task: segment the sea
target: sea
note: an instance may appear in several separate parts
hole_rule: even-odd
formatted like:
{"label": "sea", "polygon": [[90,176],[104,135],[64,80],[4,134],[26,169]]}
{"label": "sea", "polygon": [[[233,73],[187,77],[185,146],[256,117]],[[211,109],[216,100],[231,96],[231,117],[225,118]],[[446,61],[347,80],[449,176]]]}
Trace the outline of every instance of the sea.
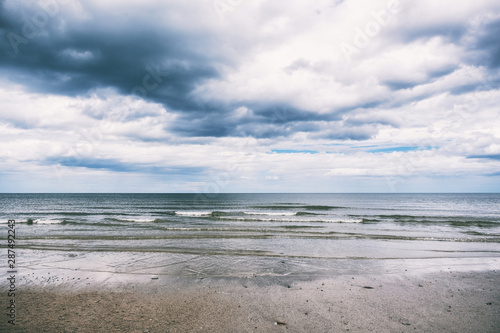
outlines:
{"label": "sea", "polygon": [[[399,273],[414,270],[473,270],[500,269],[500,194],[0,194],[0,219],[4,244],[7,244],[8,220],[15,220],[15,238],[16,270],[26,284],[56,283],[48,274],[67,276],[66,280],[82,277],[107,280],[125,276],[131,279],[155,279],[159,277],[204,279],[216,278],[286,277],[305,279],[343,274]],[[8,272],[6,252],[1,273],[2,278]]]}

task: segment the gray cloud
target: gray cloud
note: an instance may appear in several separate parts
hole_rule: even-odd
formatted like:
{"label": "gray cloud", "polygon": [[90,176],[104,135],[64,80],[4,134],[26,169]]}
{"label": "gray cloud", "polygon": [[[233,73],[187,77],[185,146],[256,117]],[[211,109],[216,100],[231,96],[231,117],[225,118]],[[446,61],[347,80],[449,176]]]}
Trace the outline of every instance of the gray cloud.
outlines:
{"label": "gray cloud", "polygon": [[473,155],[467,156],[467,158],[472,159],[487,159],[496,160],[500,160],[500,154],[486,154],[484,155]]}
{"label": "gray cloud", "polygon": [[[0,71],[11,80],[22,84],[32,91],[70,96],[84,95],[96,89],[112,87],[122,94],[133,94],[151,101],[160,102],[169,110],[180,114],[179,120],[167,128],[183,137],[200,136],[204,137],[239,136],[271,137],[286,135],[281,124],[313,121],[322,118],[312,112],[300,110],[287,105],[282,106],[287,112],[280,112],[276,106],[261,104],[258,100],[245,103],[234,103],[219,102],[223,95],[206,101],[193,94],[194,89],[208,79],[220,78],[219,67],[220,63],[232,64],[232,60],[220,55],[214,56],[218,47],[217,38],[198,30],[194,33],[188,33],[160,25],[146,16],[132,17],[107,16],[96,11],[89,5],[86,9],[92,17],[81,22],[64,22],[64,16],[55,16],[27,42],[16,45],[17,53],[8,38],[1,39]],[[30,17],[36,10],[24,7],[7,8],[4,0],[1,4],[0,20],[3,33],[15,32],[23,39],[22,29],[26,23],[24,11]],[[236,119],[228,114],[239,106],[249,106],[254,112],[254,116],[244,119]],[[302,129],[308,126],[295,126]]]}
{"label": "gray cloud", "polygon": [[67,157],[51,157],[46,159],[42,164],[54,165],[54,164],[66,167],[78,167],[90,169],[97,169],[118,172],[132,172],[152,174],[184,175],[197,175],[203,173],[205,169],[200,167],[188,167],[184,166],[174,167],[176,166],[165,167],[134,163],[128,163],[114,159],[90,158],[83,158],[71,156]]}
{"label": "gray cloud", "polygon": [[[168,130],[183,136],[209,136],[220,137],[224,136],[245,137],[249,136],[261,138],[286,137],[297,132],[311,132],[317,130],[318,126],[313,123],[328,120],[337,119],[336,115],[329,114],[321,115],[310,111],[302,110],[291,106],[280,104],[258,104],[250,102],[245,103],[228,105],[226,104],[214,104],[210,103],[203,106],[205,108],[195,116],[191,113],[185,113],[180,116],[180,119],[168,127]],[[235,115],[235,110],[243,107],[249,110],[249,114],[240,116]]]}
{"label": "gray cloud", "polygon": [[456,66],[449,65],[446,67],[433,70],[432,69],[425,73],[425,78],[417,81],[413,81],[402,79],[392,80],[388,80],[381,82],[391,90],[394,91],[400,90],[411,89],[417,86],[430,83],[440,78],[448,75],[452,73],[457,69]]}
{"label": "gray cloud", "polygon": [[483,64],[493,69],[497,69],[500,65],[500,18],[498,18],[489,22],[488,22],[479,30],[475,36],[473,46],[475,50],[480,51],[479,54],[475,60],[477,64]]}
{"label": "gray cloud", "polygon": [[[193,21],[189,28],[178,22],[166,22],[152,5],[145,5],[137,14],[133,8],[115,13],[101,11],[89,3],[81,2],[82,10],[86,15],[85,19],[75,19],[61,9],[61,13],[52,17],[39,29],[35,29],[28,41],[12,47],[12,37],[0,39],[0,72],[10,80],[21,84],[32,91],[70,96],[85,95],[99,88],[114,88],[121,95],[134,94],[149,101],[162,103],[169,112],[176,113],[178,117],[165,126],[165,130],[181,137],[251,137],[262,138],[287,137],[298,132],[310,133],[311,137],[341,140],[365,140],[374,137],[381,125],[396,126],[387,120],[350,119],[341,126],[325,127],[318,124],[340,121],[344,115],[360,109],[368,110],[383,107],[392,107],[426,98],[442,91],[426,92],[401,102],[393,102],[390,95],[374,95],[357,99],[345,106],[331,107],[329,112],[318,112],[303,106],[299,107],[282,97],[260,99],[230,99],[222,93],[211,95],[210,100],[197,93],[197,88],[210,81],[224,79],[225,69],[238,67],[246,50],[266,46],[244,30],[240,39],[234,31],[223,32],[207,29]],[[493,69],[500,64],[499,19],[485,24],[475,31],[467,24],[435,21],[425,27],[414,22],[408,26],[387,28],[387,44],[398,42],[408,43],[438,36],[455,45],[466,45],[465,36],[469,37],[476,52],[471,61],[488,64]],[[4,0],[0,2],[0,30],[6,36],[13,32],[24,39],[23,30],[38,9],[22,3],[15,5]],[[402,78],[380,79],[381,84],[395,92],[430,83],[452,73],[459,67],[451,63],[441,66],[428,68],[420,80]],[[327,70],[340,72],[339,64],[331,65],[330,60],[314,61],[298,56],[295,60],[280,67],[290,75],[302,70],[321,75]],[[267,14],[263,6],[258,12],[262,14],[258,22],[263,25],[279,16],[278,6],[274,3]],[[297,32],[298,28],[292,24],[290,30],[283,30],[265,39],[274,43],[289,38],[287,32]],[[341,73],[337,82],[345,86],[356,85],[359,78]],[[450,89],[450,93],[459,94],[476,89],[476,85],[466,84]],[[158,12],[171,11],[179,15],[179,8],[163,4]],[[248,108],[249,114],[235,117],[237,108]],[[143,117],[145,113],[129,115],[126,120]],[[102,117],[88,112],[89,116]]]}
{"label": "gray cloud", "polygon": [[412,29],[404,29],[403,31],[399,31],[399,39],[407,43],[423,39],[429,39],[435,37],[440,37],[451,43],[459,43],[460,41],[467,32],[467,28],[464,24],[448,23],[443,23],[435,22],[433,25],[419,26]]}
{"label": "gray cloud", "polygon": [[[11,79],[21,83],[35,91],[73,96],[83,94],[100,87],[113,87],[123,94],[135,93],[152,100],[158,101],[175,110],[185,111],[200,108],[188,97],[194,87],[205,79],[217,77],[216,62],[211,60],[206,50],[212,48],[201,33],[195,36],[157,26],[156,21],[149,22],[145,17],[130,17],[126,19],[116,16],[106,16],[94,11],[91,18],[82,22],[64,22],[62,15],[54,17],[26,42],[16,46],[20,51],[16,53],[8,38],[1,38],[0,47],[3,51],[0,57],[0,64],[2,72]],[[23,12],[32,10],[21,8],[16,11],[9,8],[2,1],[1,20],[4,34],[15,31],[20,38],[25,38],[21,31],[26,24]]]}

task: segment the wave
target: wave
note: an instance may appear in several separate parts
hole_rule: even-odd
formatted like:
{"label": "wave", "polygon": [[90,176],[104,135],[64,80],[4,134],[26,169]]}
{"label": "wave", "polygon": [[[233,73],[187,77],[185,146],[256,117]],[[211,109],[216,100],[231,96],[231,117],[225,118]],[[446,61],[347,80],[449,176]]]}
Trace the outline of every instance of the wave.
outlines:
{"label": "wave", "polygon": [[[307,212],[266,212],[244,211],[232,211],[228,212],[220,211],[179,211],[166,214],[170,216],[187,217],[212,220],[248,222],[278,222],[282,223],[286,222],[303,223],[357,223],[366,222],[361,218],[356,218],[343,216],[339,217],[326,216],[322,214]],[[182,220],[171,219],[154,216],[145,216],[117,215],[119,216],[107,217],[100,219],[82,219],[78,220],[66,219],[30,219],[32,224],[38,223],[43,224],[56,224],[104,226],[117,226],[134,223],[162,223],[178,221],[182,223]]]}
{"label": "wave", "polygon": [[[102,215],[106,216],[113,215],[131,215],[133,214],[121,212],[120,213],[114,212],[72,212],[58,211],[54,211],[48,212],[40,211],[36,213],[42,215],[52,215],[73,216],[97,216]],[[32,212],[30,213],[21,213],[19,214],[28,215],[34,213]]]}
{"label": "wave", "polygon": [[497,219],[478,218],[462,216],[431,216],[409,215],[402,215],[399,214],[395,215],[372,215],[368,216],[358,215],[346,215],[353,218],[361,218],[364,223],[376,223],[387,222],[399,224],[413,224],[446,225],[458,227],[479,227],[483,228],[494,227],[500,227],[500,221]]}
{"label": "wave", "polygon": [[242,215],[245,213],[241,212],[231,212],[217,211],[213,211],[211,214],[212,217],[226,216],[235,215]]}
{"label": "wave", "polygon": [[365,223],[373,223],[380,222],[380,220],[378,219],[366,218],[362,218],[362,222]]}
{"label": "wave", "polygon": [[170,222],[172,221],[168,219],[156,218],[151,222],[155,223],[159,223]]}
{"label": "wave", "polygon": [[308,216],[323,215],[321,214],[308,212],[304,212],[300,211],[298,212],[296,212],[295,215],[298,216]]}
{"label": "wave", "polygon": [[347,218],[331,219],[324,219],[318,220],[316,219],[306,220],[279,218],[272,218],[274,217],[267,218],[261,217],[263,218],[251,217],[239,217],[227,216],[223,217],[221,216],[216,219],[223,220],[233,221],[248,222],[285,222],[308,223],[361,223],[364,221],[361,219],[351,219]]}
{"label": "wave", "polygon": [[[123,221],[119,221],[118,219],[106,219],[103,221],[112,221],[110,222],[83,221],[70,221],[66,220],[61,224],[64,225],[77,226],[98,227],[122,227],[124,226]],[[122,222],[120,223],[112,223],[114,222]]]}
{"label": "wave", "polygon": [[298,212],[273,212],[251,211],[196,211],[175,211],[166,215],[172,215],[192,217],[209,217],[216,218],[230,216],[228,217],[237,216],[309,216],[307,215],[313,216],[324,215],[319,213],[305,212],[300,211]]}
{"label": "wave", "polygon": [[251,206],[251,208],[262,209],[278,210],[295,209],[313,210],[322,211],[348,208],[346,207],[338,206],[316,205],[265,205],[261,206]]}
{"label": "wave", "polygon": [[127,223],[128,222],[147,223],[155,223],[166,222],[170,222],[170,220],[161,218],[145,217],[134,217],[128,218],[107,218],[104,220],[118,222],[123,222]]}
{"label": "wave", "polygon": [[224,211],[174,211],[174,215],[180,216],[193,217],[210,217],[215,218],[227,216],[232,216],[255,215],[294,215],[294,213],[284,212],[286,213],[279,213],[271,212],[273,213],[254,212],[232,211],[228,212]]}
{"label": "wave", "polygon": [[174,211],[152,211],[149,213],[157,215],[167,215],[171,216],[176,215],[176,212]]}
{"label": "wave", "polygon": [[33,224],[65,224],[66,222],[66,220],[51,219],[28,219],[25,221],[20,221],[16,220],[16,223]]}
{"label": "wave", "polygon": [[260,215],[277,216],[294,216],[297,214],[294,212],[244,212],[244,215]]}
{"label": "wave", "polygon": [[132,222],[147,223],[154,222],[155,219],[151,218],[142,218],[134,217],[132,218],[125,218],[121,219],[121,221],[128,222]]}
{"label": "wave", "polygon": [[229,216],[240,216],[244,215],[249,216],[261,215],[266,216],[304,216],[309,215],[313,216],[318,215],[322,215],[322,214],[307,212],[269,212],[247,211],[233,211],[229,212],[219,211],[214,211],[211,215],[212,217]]}
{"label": "wave", "polygon": [[307,210],[327,210],[340,209],[344,209],[347,207],[337,206],[332,206],[314,205],[303,206]]}
{"label": "wave", "polygon": [[208,217],[212,216],[213,211],[177,211],[176,210],[175,215],[179,216],[196,217]]}

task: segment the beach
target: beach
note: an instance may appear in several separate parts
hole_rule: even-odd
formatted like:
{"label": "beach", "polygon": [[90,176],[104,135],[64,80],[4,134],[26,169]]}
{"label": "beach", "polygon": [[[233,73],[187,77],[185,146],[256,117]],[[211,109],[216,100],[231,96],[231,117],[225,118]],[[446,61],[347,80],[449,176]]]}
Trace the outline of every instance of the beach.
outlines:
{"label": "beach", "polygon": [[[451,269],[440,272],[424,273],[412,270],[396,274],[360,275],[343,275],[310,281],[295,281],[283,278],[213,279],[165,279],[161,277],[153,277],[140,283],[102,284],[97,288],[85,281],[70,284],[49,283],[42,287],[31,287],[20,291],[16,298],[17,312],[16,326],[8,325],[5,319],[1,322],[2,332],[230,332],[454,332],[497,332],[500,325],[500,289],[498,270],[468,272],[464,271],[455,272]],[[6,304],[5,293],[1,293],[2,304]]]}
{"label": "beach", "polygon": [[4,230],[12,234],[8,258],[6,249],[0,275],[2,290],[0,300],[4,315],[0,323],[0,332],[344,332],[498,332],[500,321],[500,213],[497,208],[498,194],[396,194],[222,194],[209,199],[186,194],[2,194],[0,198]]}

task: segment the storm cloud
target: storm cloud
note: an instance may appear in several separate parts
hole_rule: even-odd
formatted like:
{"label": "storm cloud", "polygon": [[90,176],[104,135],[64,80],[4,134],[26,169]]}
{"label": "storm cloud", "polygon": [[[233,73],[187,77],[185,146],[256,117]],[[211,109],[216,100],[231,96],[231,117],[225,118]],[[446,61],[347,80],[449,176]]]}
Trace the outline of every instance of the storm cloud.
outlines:
{"label": "storm cloud", "polygon": [[311,184],[324,184],[335,177],[375,177],[381,186],[387,177],[423,177],[491,176],[496,173],[500,148],[498,120],[500,69],[500,4],[496,1],[373,1],[354,0],[278,1],[156,1],[0,0],[0,109],[1,146],[0,165],[5,182],[11,185],[18,167],[35,178],[39,173],[50,178],[46,167],[63,168],[68,177],[77,177],[78,172],[129,174],[154,178],[170,174],[180,178],[175,190],[193,190],[189,182],[210,182],[207,175],[231,172],[235,190],[246,190],[249,183],[258,182],[264,191],[269,180],[301,181],[298,175],[310,170]]}

